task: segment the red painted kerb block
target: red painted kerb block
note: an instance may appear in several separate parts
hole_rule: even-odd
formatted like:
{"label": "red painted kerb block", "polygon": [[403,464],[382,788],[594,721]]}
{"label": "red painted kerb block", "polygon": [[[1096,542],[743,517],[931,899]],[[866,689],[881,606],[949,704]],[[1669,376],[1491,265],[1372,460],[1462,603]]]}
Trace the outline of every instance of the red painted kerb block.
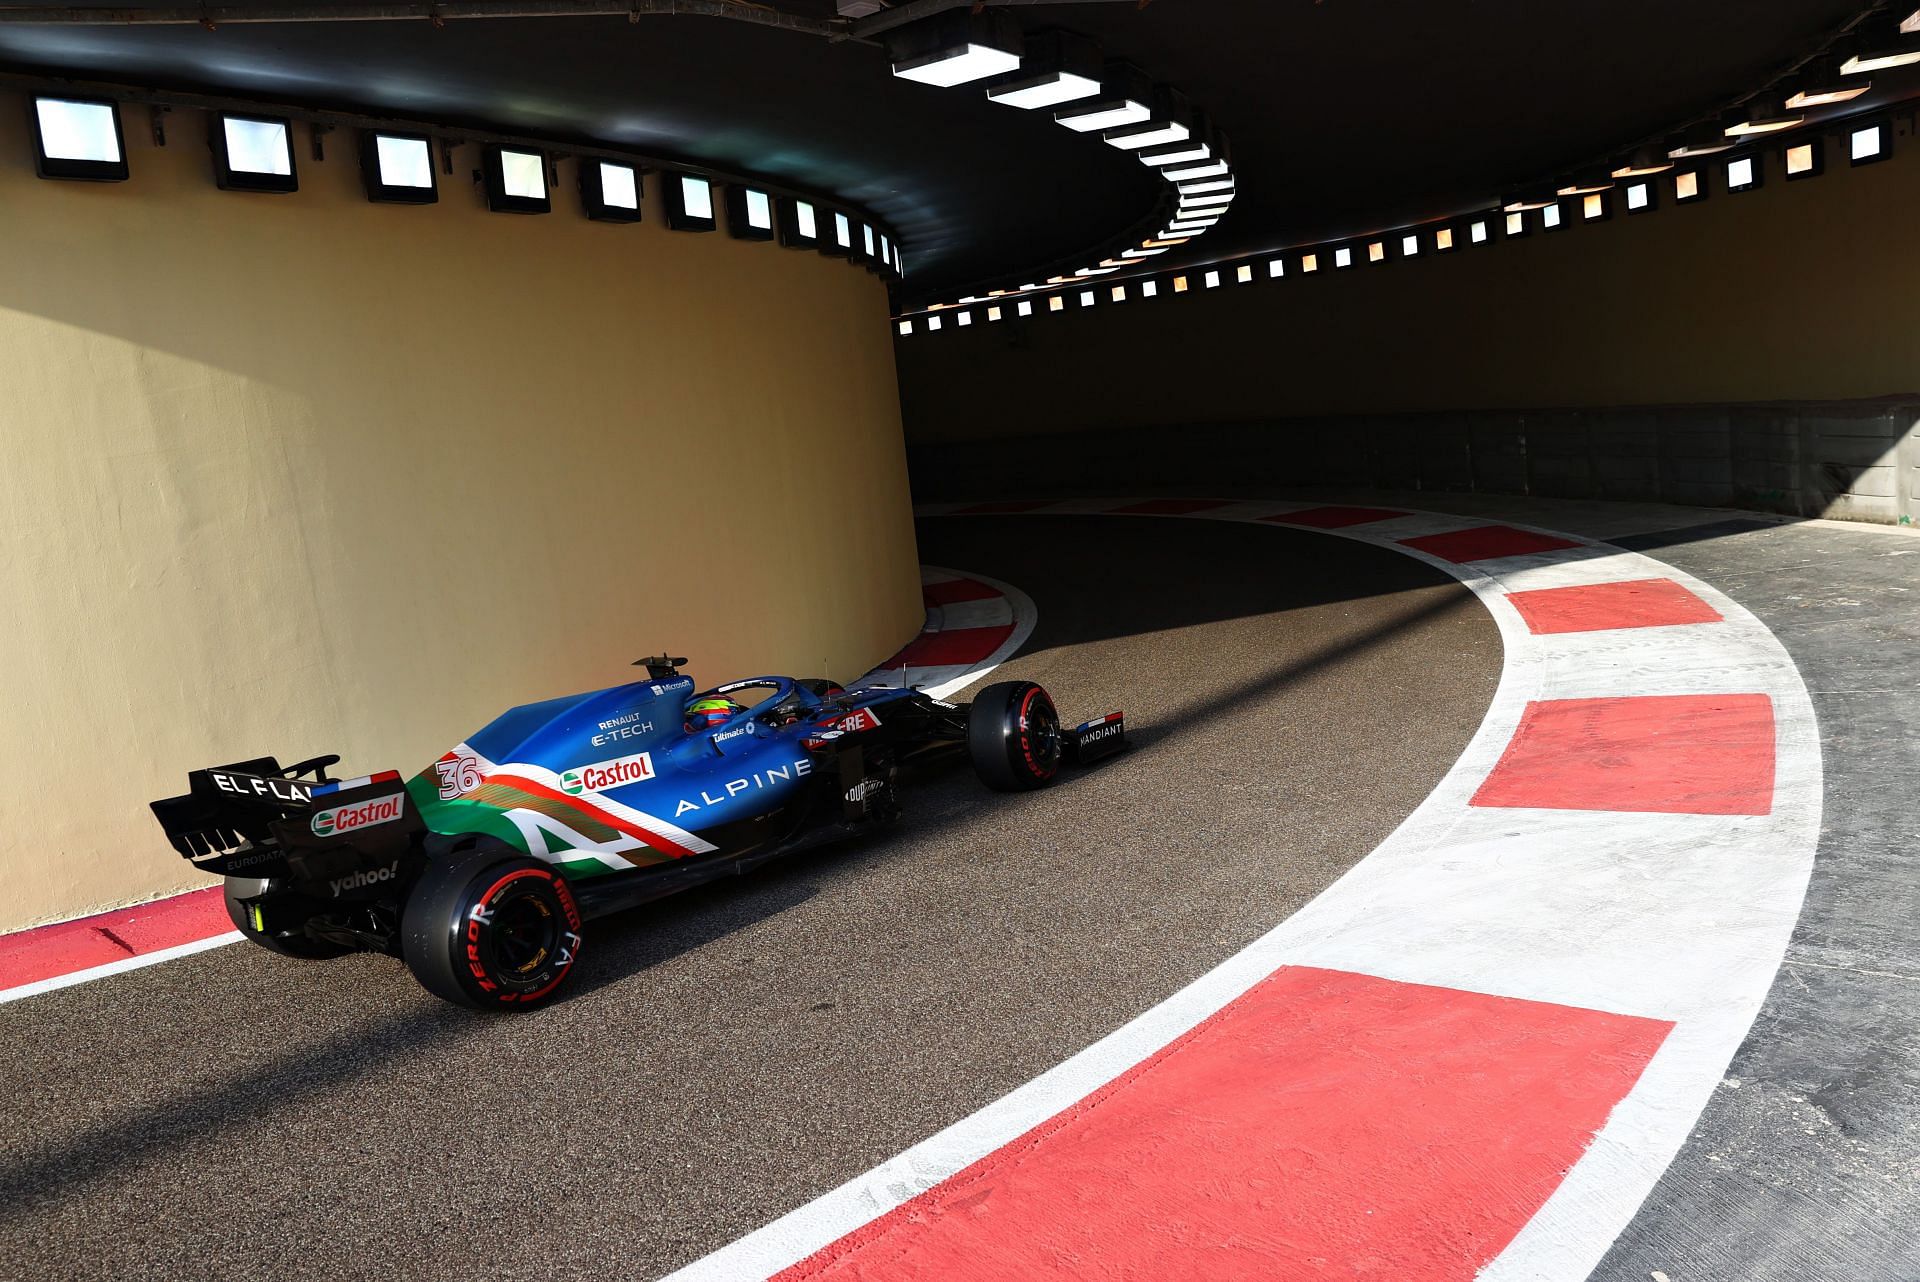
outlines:
{"label": "red painted kerb block", "polygon": [[1678,582],[1666,579],[1650,579],[1512,592],[1507,596],[1534,634],[1540,635],[1723,622],[1723,617],[1710,605]]}
{"label": "red painted kerb block", "polygon": [[1134,1282],[1275,1282],[1311,1278],[1466,1282],[1503,1249],[1558,1185],[1672,1028],[1665,1022],[1309,968],[1282,968],[1172,1044],[1084,1100],[944,1182],[777,1276],[782,1279]]}
{"label": "red painted kerb block", "polygon": [[1490,525],[1404,539],[1401,544],[1455,563],[1464,563],[1512,556],[1575,549],[1586,545],[1563,538],[1508,526]]}
{"label": "red painted kerb block", "polygon": [[0,937],[0,990],[62,976],[231,932],[221,889],[214,887],[167,898],[145,905],[121,909]]}
{"label": "red painted kerb block", "polygon": [[1622,697],[1530,702],[1507,749],[1471,802],[1475,806],[1760,816],[1771,811],[1775,771],[1775,727],[1771,699],[1763,694]]}
{"label": "red painted kerb block", "polygon": [[1230,500],[1175,498],[1140,501],[1112,509],[1110,514],[1166,515],[1187,515],[1216,509],[1230,505]]}
{"label": "red painted kerb block", "polygon": [[967,578],[940,581],[923,585],[923,600],[930,606],[954,604],[971,601],[992,599],[1002,596],[1000,590],[980,581]]}
{"label": "red painted kerb block", "polygon": [[1377,522],[1407,516],[1407,511],[1349,506],[1323,506],[1259,518],[1264,522],[1297,525],[1311,528],[1336,529]]}
{"label": "red painted kerb block", "polygon": [[888,667],[920,667],[966,665],[979,662],[991,656],[1011,635],[1014,629],[1012,623],[1001,626],[957,629],[923,633],[889,661]]}

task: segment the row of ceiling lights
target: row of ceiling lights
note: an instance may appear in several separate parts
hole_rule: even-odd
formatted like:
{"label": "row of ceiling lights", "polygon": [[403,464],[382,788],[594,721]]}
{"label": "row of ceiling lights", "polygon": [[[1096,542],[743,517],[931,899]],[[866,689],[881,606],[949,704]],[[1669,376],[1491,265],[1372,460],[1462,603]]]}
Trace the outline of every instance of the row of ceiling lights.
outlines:
{"label": "row of ceiling lights", "polygon": [[[717,184],[702,175],[664,170],[661,191],[668,227],[677,231],[713,231],[720,226],[718,203],[726,204],[728,232],[741,240],[780,240],[784,245],[849,259],[897,277],[905,271],[897,241],[872,221],[795,196],[780,196],[744,183]],[[31,110],[36,172],[41,178],[105,182],[125,181],[130,175],[118,102],[110,99],[36,95]],[[212,110],[208,137],[216,185],[224,191],[295,193],[299,186],[290,118]],[[376,203],[433,204],[439,195],[430,134],[370,128],[360,131],[360,159],[367,198]],[[481,179],[490,210],[536,215],[551,212],[550,153],[534,148],[492,142],[483,145]],[[642,166],[591,156],[578,158],[581,202],[590,220],[617,223],[641,222]]]}
{"label": "row of ceiling lights", "polygon": [[1920,7],[1878,16],[1838,42],[1834,48],[1808,61],[1777,88],[1765,91],[1716,117],[1668,136],[1664,146],[1644,145],[1616,159],[1611,166],[1565,176],[1551,187],[1512,194],[1501,201],[1507,211],[1538,209],[1553,198],[1580,196],[1610,188],[1615,182],[1666,172],[1679,162],[1727,152],[1752,139],[1781,133],[1805,125],[1812,109],[1847,103],[1869,92],[1871,74],[1920,62]]}
{"label": "row of ceiling lights", "polygon": [[1096,42],[1070,32],[1051,30],[1026,35],[1003,11],[952,11],[896,31],[888,37],[893,75],[938,87],[983,82],[987,97],[998,104],[1029,110],[1052,110],[1054,122],[1077,133],[1097,133],[1106,144],[1132,154],[1169,184],[1175,199],[1171,216],[1153,236],[1093,265],[1011,289],[992,291],[993,297],[1030,292],[1135,266],[1210,230],[1226,213],[1237,192],[1226,139],[1180,92],[1154,84],[1132,64],[1104,60]]}
{"label": "row of ceiling lights", "polygon": [[[1093,42],[1061,32],[1041,33],[1022,42],[1018,28],[990,9],[911,27],[891,48],[895,75],[945,87],[990,78],[987,95],[995,101],[1028,108],[1057,107],[1056,120],[1070,128],[1107,130],[1106,140],[1117,146],[1162,144],[1140,156],[1177,187],[1181,202],[1175,219],[1156,236],[1094,267],[1020,287],[931,306],[930,311],[1069,284],[1078,278],[1108,274],[1169,249],[1210,228],[1225,213],[1236,188],[1218,133],[1194,134],[1180,95],[1146,86],[1144,76],[1123,64],[1101,65]],[[1627,181],[1671,171],[1679,162],[1729,151],[1745,142],[1802,126],[1810,109],[1847,103],[1869,91],[1871,74],[1920,62],[1920,9],[1907,4],[1860,21],[1829,50],[1801,65],[1776,92],[1763,92],[1741,106],[1668,137],[1664,146],[1644,145],[1595,170],[1567,175],[1552,185],[1511,194],[1499,202],[1504,213],[1520,213],[1547,207],[1561,198],[1590,196]],[[1200,149],[1184,155],[1182,145]]]}
{"label": "row of ceiling lights", "polygon": [[[1031,298],[989,299],[981,310],[942,304],[920,317],[898,317],[895,328],[900,336],[971,327],[979,314],[988,322],[1066,312],[1099,305],[1174,296],[1222,287],[1228,280],[1241,285],[1293,276],[1304,277],[1429,256],[1444,256],[1468,248],[1610,219],[1615,211],[1612,190],[1602,189],[1542,202],[1282,253],[1182,270],[1161,276],[1074,287]],[[1659,208],[1661,182],[1674,205],[1690,205],[1706,199],[1710,190],[1710,169],[1698,159],[1665,166],[1666,178],[1653,174],[1633,177],[1622,184],[1621,203],[1629,217]],[[1849,125],[1843,132],[1846,157],[1852,166],[1875,164],[1892,155],[1892,129],[1886,119]],[[1764,157],[1755,151],[1718,159],[1720,185],[1730,194],[1755,190],[1764,182]],[[1826,137],[1814,136],[1790,144],[1782,150],[1784,176],[1791,182],[1824,174]]]}

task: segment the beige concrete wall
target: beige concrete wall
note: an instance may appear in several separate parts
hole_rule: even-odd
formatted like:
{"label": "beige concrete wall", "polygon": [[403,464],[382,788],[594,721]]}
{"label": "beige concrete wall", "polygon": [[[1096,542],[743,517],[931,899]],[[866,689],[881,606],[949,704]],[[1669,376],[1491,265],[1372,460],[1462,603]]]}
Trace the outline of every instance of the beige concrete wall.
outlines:
{"label": "beige concrete wall", "polygon": [[887,655],[919,626],[921,611],[884,287],[863,269],[770,245],[584,220],[565,164],[551,216],[488,214],[468,181],[477,153],[464,147],[435,207],[365,203],[349,135],[331,134],[325,163],[314,163],[298,127],[302,192],[282,197],[215,190],[199,116],[173,112],[166,149],[152,146],[142,110],[126,113],[132,182],[98,186],[35,179],[20,98],[0,94],[0,642],[0,930],[206,884],[164,842],[145,803],[180,789],[187,768],[259,754],[341,753],[348,770],[416,769],[508,705],[630,679],[630,660],[670,647],[706,681],[765,671],[853,676]]}
{"label": "beige concrete wall", "polygon": [[1444,256],[1207,291],[1065,312],[904,338],[898,344],[907,434],[913,443],[964,442],[1052,433],[1357,415],[1796,401],[1829,402],[1920,391],[1920,254],[1914,253],[1913,210],[1920,205],[1920,140],[1900,128],[1888,162],[1851,169],[1839,138],[1830,142],[1826,175],[1789,184],[1775,154],[1761,190],[1728,195],[1719,182],[1703,203],[1628,217]]}

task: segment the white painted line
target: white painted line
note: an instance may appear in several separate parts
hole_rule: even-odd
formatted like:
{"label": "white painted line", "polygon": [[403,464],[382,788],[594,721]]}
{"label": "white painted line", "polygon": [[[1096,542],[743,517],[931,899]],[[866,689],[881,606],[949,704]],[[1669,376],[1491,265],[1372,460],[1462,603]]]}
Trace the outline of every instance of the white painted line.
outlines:
{"label": "white painted line", "polygon": [[244,938],[238,930],[177,945],[150,953],[133,956],[81,970],[21,985],[0,991],[0,1005],[113,975],[146,967],[240,941]]}
{"label": "white painted line", "polygon": [[[1195,1026],[1284,964],[1301,964],[1672,1021],[1674,1032],[1566,1178],[1512,1243],[1480,1275],[1492,1282],[1584,1279],[1634,1214],[1692,1127],[1755,1016],[1782,958],[1803,897],[1821,821],[1821,764],[1811,702],[1786,650],[1748,611],[1706,584],[1645,556],[1582,544],[1574,549],[1460,566],[1398,544],[1407,536],[1510,521],[1422,512],[1389,521],[1320,532],[1391,548],[1426,561],[1463,582],[1495,617],[1505,648],[1502,677],[1482,725],[1434,792],[1374,851],[1287,920],[1195,982],[1058,1066],[874,1169],[677,1272],[667,1282],[731,1282],[776,1274],[932,1187],[1064,1110]],[[1681,693],[1766,693],[1773,703],[1776,736],[1774,801],[1769,815],[1716,816],[1474,808],[1468,802],[1509,744],[1527,703],[1546,698]],[[1511,589],[1657,577],[1679,581],[1722,613],[1723,623],[1534,637],[1506,595]],[[1193,515],[1243,521],[1290,508],[1239,504]]]}
{"label": "white painted line", "polygon": [[1594,548],[1577,556],[1570,554],[1537,554],[1474,564],[1466,569],[1497,580],[1509,592],[1592,585],[1653,577],[1672,577],[1669,567],[1639,554],[1615,549]]}
{"label": "white painted line", "polygon": [[1003,626],[1017,621],[1008,597],[1002,595],[993,598],[949,603],[941,607],[940,631]]}

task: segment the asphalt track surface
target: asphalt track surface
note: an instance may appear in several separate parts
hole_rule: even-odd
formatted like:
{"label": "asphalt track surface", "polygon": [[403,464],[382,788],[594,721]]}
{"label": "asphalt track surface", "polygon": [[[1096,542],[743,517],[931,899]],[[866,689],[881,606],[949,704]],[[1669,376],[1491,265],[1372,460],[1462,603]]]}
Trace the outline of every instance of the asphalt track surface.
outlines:
{"label": "asphalt track surface", "polygon": [[1712,579],[1754,611],[1787,647],[1806,679],[1819,719],[1825,762],[1824,819],[1816,865],[1792,944],[1755,1025],[1682,1151],[1594,1276],[1634,1279],[1659,1270],[1675,1282],[1717,1279],[1845,1279],[1849,1282],[1916,1282],[1920,1274],[1920,940],[1915,931],[1915,784],[1920,768],[1920,539],[1872,530],[1732,518],[1615,540]]}
{"label": "asphalt track surface", "polygon": [[1068,717],[1124,707],[1138,750],[1035,796],[997,797],[959,768],[924,782],[897,829],[594,925],[570,998],[534,1015],[486,1018],[438,1004],[386,957],[299,964],[240,945],[0,1007],[0,1276],[653,1276],[693,1260],[904,1149],[1057,1063],[1192,980],[1291,913],[1374,847],[1426,796],[1478,727],[1500,674],[1501,642],[1487,613],[1450,577],[1396,553],[1296,530],[1208,522],[1064,517],[924,521],[921,559],[1010,581],[1035,599],[1040,622],[1023,653],[992,676],[1043,681]]}

